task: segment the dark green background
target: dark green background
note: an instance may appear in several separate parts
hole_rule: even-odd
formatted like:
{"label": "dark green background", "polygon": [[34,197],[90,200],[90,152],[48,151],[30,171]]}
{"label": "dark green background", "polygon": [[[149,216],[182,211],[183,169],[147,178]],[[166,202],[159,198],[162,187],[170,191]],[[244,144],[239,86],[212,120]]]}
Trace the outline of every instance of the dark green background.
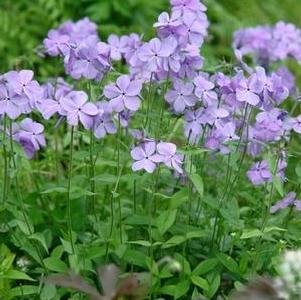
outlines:
{"label": "dark green background", "polygon": [[[123,34],[131,32],[143,33],[147,36],[152,36],[154,32],[152,25],[161,11],[169,9],[167,0],[0,0],[0,72],[3,73],[12,68],[32,68],[37,72],[39,77],[44,78],[58,73],[58,66],[53,59],[43,60],[35,55],[34,50],[41,42],[46,35],[48,30],[57,26],[68,19],[78,20],[86,15],[98,24],[101,37],[105,38],[109,33]],[[228,60],[232,58],[231,39],[233,31],[243,26],[253,26],[259,24],[273,24],[279,20],[292,22],[301,27],[301,20],[300,16],[301,6],[301,0],[206,0],[205,2],[208,7],[208,16],[211,23],[209,40],[204,48],[203,53],[207,59],[207,65],[215,64],[224,59]]]}

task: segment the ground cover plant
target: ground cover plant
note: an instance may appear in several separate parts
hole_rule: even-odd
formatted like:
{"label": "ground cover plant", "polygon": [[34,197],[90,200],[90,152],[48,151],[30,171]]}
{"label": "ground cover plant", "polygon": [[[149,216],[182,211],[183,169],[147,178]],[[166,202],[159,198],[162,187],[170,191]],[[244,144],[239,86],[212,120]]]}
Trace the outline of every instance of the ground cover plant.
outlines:
{"label": "ground cover plant", "polygon": [[301,30],[292,24],[280,21],[275,24],[243,28],[233,33],[233,44],[228,46],[233,56],[233,61],[222,60],[217,64],[210,63],[201,55],[203,46],[211,41],[208,37],[209,20],[206,6],[198,0],[171,0],[169,8],[160,14],[153,24],[154,36],[134,33],[123,35],[110,34],[107,39],[100,40],[96,24],[86,17],[76,21],[67,21],[50,30],[35,50],[37,57],[54,66],[55,76],[39,81],[33,71],[19,66],[2,74],[0,78],[1,150],[1,209],[0,294],[3,299],[201,299],[231,299],[240,295],[234,293],[258,275],[276,277],[254,285],[267,287],[274,299],[298,299],[300,287],[297,270],[291,263],[300,261],[300,252],[289,252],[281,265],[282,252],[299,247],[301,230],[300,221],[301,202],[300,197],[301,166],[299,162],[299,135],[301,131],[300,98],[294,74],[286,66],[287,61],[296,64],[301,62]]}

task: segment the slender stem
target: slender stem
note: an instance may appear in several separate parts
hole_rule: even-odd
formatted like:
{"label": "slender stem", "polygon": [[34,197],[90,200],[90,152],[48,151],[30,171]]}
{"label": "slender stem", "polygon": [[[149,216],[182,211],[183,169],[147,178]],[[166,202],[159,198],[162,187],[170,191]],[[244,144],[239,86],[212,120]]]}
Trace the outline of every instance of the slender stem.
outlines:
{"label": "slender stem", "polygon": [[137,205],[136,200],[137,202],[136,197],[136,180],[135,178],[133,185],[133,198],[134,202],[133,200],[134,204],[134,214],[138,213],[137,212]]}
{"label": "slender stem", "polygon": [[95,221],[97,221],[98,220],[96,210],[96,205],[95,186],[95,179],[94,181],[95,175],[95,161],[93,156],[94,148],[94,137],[93,130],[90,130],[90,152],[89,150],[90,156],[90,189],[92,194],[91,197],[91,204],[90,208],[91,210],[94,214]]}
{"label": "slender stem", "polygon": [[154,173],[152,176],[152,190],[150,199],[149,203],[148,218],[149,216],[148,230],[150,247],[149,247],[150,267],[150,288],[149,299],[152,299],[152,289],[153,277],[152,273],[153,269],[154,256],[153,241],[152,234],[152,230],[153,210],[153,202],[155,195],[155,191],[157,178],[156,179]]}
{"label": "slender stem", "polygon": [[223,202],[224,196],[226,193],[230,179],[231,169],[230,165],[231,157],[231,151],[228,155],[227,167],[226,174],[225,190],[221,198],[219,198],[218,209],[217,213],[216,214],[214,222],[213,231],[211,239],[211,251],[213,248],[214,242],[217,228],[219,217],[219,211],[221,207]]}
{"label": "slender stem", "polygon": [[[267,224],[269,220],[271,203],[274,190],[274,185],[275,184],[271,183],[270,190],[269,194],[268,201],[266,204],[265,214],[264,215],[261,226],[260,230],[262,234],[261,235],[258,240],[256,250],[257,248],[255,259],[254,257],[253,272],[255,273],[257,268],[259,256],[259,250],[262,243],[263,238],[265,229]],[[277,159],[272,173],[273,177],[276,176],[281,153],[280,148],[280,144],[279,146]],[[265,185],[265,190],[267,186],[267,182]]]}
{"label": "slender stem", "polygon": [[108,259],[109,249],[112,237],[113,232],[114,220],[114,207],[113,202],[114,196],[116,193],[118,189],[121,176],[122,172],[122,168],[121,168],[116,181],[114,189],[111,193],[110,200],[111,218],[110,229],[109,238],[107,242],[106,249],[105,260],[107,263]]}
{"label": "slender stem", "polygon": [[75,251],[73,239],[72,232],[72,220],[71,203],[71,199],[70,195],[71,191],[71,182],[72,174],[73,154],[74,134],[74,128],[75,127],[71,126],[71,138],[70,142],[69,159],[68,181],[67,192],[67,211],[69,239],[71,244],[72,252],[74,255]]}
{"label": "slender stem", "polygon": [[148,123],[149,119],[150,109],[151,105],[152,91],[153,79],[152,81],[153,75],[153,73],[151,73],[150,80],[148,95],[147,104],[147,110],[145,122],[144,124],[144,128],[147,128]]}
{"label": "slender stem", "polygon": [[[93,131],[91,128],[90,133],[90,142],[89,146],[90,174],[90,190],[92,194],[91,197],[91,202],[89,206],[90,213],[93,212],[96,223],[98,219],[98,217],[97,219],[96,206],[95,186],[95,179],[94,181],[95,173],[95,169],[94,150],[94,143],[95,141]],[[91,83],[89,80],[88,85],[89,97],[89,101],[92,102],[92,90]]]}
{"label": "slender stem", "polygon": [[[26,211],[22,195],[20,191],[20,187],[18,177],[18,173],[17,166],[15,158],[14,150],[13,133],[12,122],[10,119],[9,126],[10,147],[10,149],[11,155],[15,172],[15,177],[16,187],[17,197],[19,201],[21,210],[24,220],[25,224],[30,235],[31,235],[35,232],[34,231],[30,225],[29,221],[27,217]],[[43,257],[40,249],[38,245],[34,242],[33,241],[33,245],[36,250],[40,260],[40,262],[45,271],[47,275],[48,271],[43,261]]]}
{"label": "slender stem", "polygon": [[[120,172],[121,168],[120,163],[120,152],[121,134],[121,129],[120,114],[118,114],[118,133],[117,150],[117,174],[121,174]],[[122,230],[122,214],[121,203],[121,199],[122,198],[118,197],[118,201],[119,217],[120,235],[120,243],[124,242],[123,241]]]}
{"label": "slender stem", "polygon": [[55,147],[54,151],[55,159],[54,157],[55,161],[56,177],[57,184],[58,182],[59,184],[59,161],[60,157],[59,159],[58,142],[58,128],[55,128],[54,133],[54,143],[55,143],[54,147]]}
{"label": "slender stem", "polygon": [[4,206],[6,202],[7,198],[7,194],[8,176],[8,166],[7,151],[6,147],[7,123],[7,118],[6,114],[4,114],[3,121],[3,137],[2,141],[3,153],[4,162],[3,175],[3,186],[2,201],[2,205]]}

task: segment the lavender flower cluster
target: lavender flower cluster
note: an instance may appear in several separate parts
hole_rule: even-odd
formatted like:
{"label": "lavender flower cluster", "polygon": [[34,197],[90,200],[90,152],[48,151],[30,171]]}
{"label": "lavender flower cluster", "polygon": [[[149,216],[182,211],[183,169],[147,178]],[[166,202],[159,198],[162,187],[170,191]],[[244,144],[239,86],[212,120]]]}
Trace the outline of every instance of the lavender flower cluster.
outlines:
{"label": "lavender flower cluster", "polygon": [[[241,151],[256,160],[247,173],[247,177],[254,186],[272,182],[274,177],[279,177],[280,181],[285,181],[285,170],[287,166],[287,154],[282,150],[277,163],[276,170],[272,170],[267,161],[259,159],[268,147],[289,139],[292,132],[301,133],[301,115],[293,117],[282,108],[282,103],[296,93],[294,77],[284,66],[273,73],[266,65],[274,61],[291,57],[301,61],[301,31],[292,25],[279,22],[273,27],[260,27],[243,29],[235,33],[233,44],[236,56],[241,63],[232,76],[219,72],[212,75],[202,71],[203,59],[200,53],[200,49],[207,35],[208,23],[205,6],[198,0],[170,0],[171,12],[162,12],[154,26],[158,36],[146,42],[135,33],[125,36],[109,35],[107,42],[102,42],[98,36],[96,24],[86,18],[77,22],[66,22],[54,30],[50,30],[43,44],[47,55],[61,57],[64,62],[65,72],[76,80],[83,79],[101,81],[105,75],[113,69],[114,61],[124,60],[128,67],[128,74],[122,74],[115,81],[104,86],[101,101],[92,102],[84,91],[77,91],[62,79],[40,85],[34,80],[32,71],[25,70],[9,72],[1,77],[0,94],[0,114],[13,120],[34,110],[41,113],[45,120],[55,116],[73,126],[82,125],[86,130],[91,130],[96,138],[103,138],[108,134],[115,134],[118,130],[116,123],[123,127],[128,127],[131,119],[140,108],[143,100],[142,93],[143,88],[150,90],[152,85],[165,82],[167,89],[163,96],[173,114],[184,119],[184,134],[190,144],[197,147],[204,147],[216,154],[226,155],[236,151]],[[184,157],[177,152],[177,146],[169,142],[156,140],[137,130],[133,135],[137,142],[130,153],[134,161],[131,168],[135,171],[144,170],[151,173],[162,164],[180,174],[184,173]],[[14,124],[12,133],[15,141],[22,145],[28,157],[32,157],[35,152],[45,145],[42,125],[27,118],[18,124]],[[253,70],[243,62],[242,57],[250,53],[255,54],[257,65]]]}
{"label": "lavender flower cluster", "polygon": [[[29,70],[23,70],[19,71],[11,71],[1,76],[0,81],[0,115],[3,120],[6,115],[12,120],[16,119],[21,115],[30,113],[33,110],[37,109],[39,102],[42,98],[42,89],[38,82],[33,79],[33,72]],[[7,135],[11,135],[14,141],[20,144],[23,148],[27,157],[32,158],[35,152],[46,145],[44,134],[44,127],[41,123],[35,122],[29,118],[25,118],[18,124],[13,122],[10,129],[6,126],[2,129]]]}
{"label": "lavender flower cluster", "polygon": [[258,62],[264,63],[292,58],[301,63],[301,54],[300,50],[301,44],[301,30],[294,25],[289,23],[285,23],[281,21],[274,26],[259,26],[252,28],[243,28],[234,33],[233,47],[240,52],[242,56],[248,54],[253,54]]}

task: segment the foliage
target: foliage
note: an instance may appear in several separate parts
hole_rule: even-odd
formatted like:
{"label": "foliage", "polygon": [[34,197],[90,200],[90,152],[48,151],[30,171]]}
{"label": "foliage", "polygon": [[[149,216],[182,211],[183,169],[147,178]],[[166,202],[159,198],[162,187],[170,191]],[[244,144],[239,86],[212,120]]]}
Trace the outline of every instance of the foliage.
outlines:
{"label": "foliage", "polygon": [[[76,126],[73,137],[66,122],[57,127],[57,120],[47,120],[46,131],[47,147],[29,161],[18,144],[9,150],[8,160],[9,168],[7,178],[1,177],[1,196],[4,180],[8,180],[9,190],[7,203],[0,212],[0,298],[11,299],[85,299],[85,294],[38,281],[42,277],[54,273],[66,273],[70,269],[84,277],[92,286],[98,284],[95,267],[112,262],[126,272],[147,272],[151,274],[150,289],[153,299],[216,299],[217,295],[227,299],[232,290],[245,283],[256,274],[266,273],[273,275],[277,273],[277,258],[284,249],[300,247],[301,226],[300,214],[289,209],[272,216],[268,215],[270,205],[280,198],[294,186],[300,194],[301,175],[299,157],[300,138],[294,134],[288,149],[289,168],[287,172],[288,181],[283,183],[274,179],[269,186],[253,187],[245,175],[251,163],[242,164],[243,157],[236,151],[233,155],[215,156],[205,148],[188,145],[182,134],[183,120],[173,117],[169,110],[163,111],[165,91],[171,85],[168,81],[164,87],[157,84],[142,88],[143,103],[132,124],[132,128],[142,128],[147,114],[149,132],[162,140],[176,143],[185,158],[184,168],[187,175],[183,181],[176,179],[168,168],[159,168],[151,175],[142,172],[132,173],[130,151],[136,142],[127,129],[118,128],[118,133],[94,143],[88,130]],[[99,24],[99,32],[104,40],[110,33],[123,34],[131,32],[146,33],[147,38],[152,37],[155,31],[149,29],[160,11],[167,7],[168,3],[160,0],[97,0],[75,1],[38,0],[34,3],[24,0],[0,2],[0,52],[5,54],[0,63],[0,69],[3,73],[10,69],[31,68],[42,83],[46,78],[65,75],[60,59],[39,57],[36,50],[50,29],[69,19],[75,20],[87,15]],[[212,23],[208,42],[202,50],[205,60],[205,70],[212,74],[216,71],[232,72],[234,63],[231,41],[233,32],[243,26],[272,23],[282,19],[301,25],[298,14],[299,0],[291,0],[275,4],[274,0],[264,1],[208,0],[208,17]],[[117,63],[113,72],[100,83],[83,79],[75,83],[76,88],[89,91],[90,100],[96,102],[103,93],[103,87],[110,81],[115,81],[120,72],[126,72],[126,68]],[[270,165],[276,165],[277,147],[271,147],[265,157]],[[73,148],[71,185],[68,191],[70,170],[70,148]],[[67,223],[72,214],[72,233],[68,231]],[[301,74],[301,67],[293,66],[295,74]],[[1,138],[1,146],[12,146]],[[33,112],[32,117],[40,121],[40,116]],[[91,173],[91,157],[94,164],[94,173]],[[68,200],[72,201],[68,215]],[[6,162],[1,160],[1,171]],[[290,98],[289,109],[293,105]]]}

